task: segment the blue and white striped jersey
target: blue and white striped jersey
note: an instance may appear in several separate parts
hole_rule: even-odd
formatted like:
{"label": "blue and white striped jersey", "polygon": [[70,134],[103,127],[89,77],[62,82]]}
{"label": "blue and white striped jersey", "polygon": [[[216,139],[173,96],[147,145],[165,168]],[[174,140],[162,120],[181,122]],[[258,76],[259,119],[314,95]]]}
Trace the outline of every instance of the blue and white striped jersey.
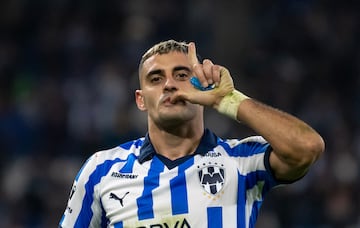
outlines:
{"label": "blue and white striped jersey", "polygon": [[265,194],[277,184],[270,171],[269,162],[270,145],[260,136],[254,136],[242,140],[232,139],[223,140],[210,131],[206,129],[204,135],[194,155],[181,159],[175,167],[170,167],[162,157],[156,154],[148,136],[131,141],[112,149],[98,152],[89,158],[77,175],[73,185],[67,207],[60,223],[60,227],[110,227],[121,228],[125,227],[134,228],[182,228],[186,227],[207,228],[236,227],[243,228],[254,227],[257,216]]}

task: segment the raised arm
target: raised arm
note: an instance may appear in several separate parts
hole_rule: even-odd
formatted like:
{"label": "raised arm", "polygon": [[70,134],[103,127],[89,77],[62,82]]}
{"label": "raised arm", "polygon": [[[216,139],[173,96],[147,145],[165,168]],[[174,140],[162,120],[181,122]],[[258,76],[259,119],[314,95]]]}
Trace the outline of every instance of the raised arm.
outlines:
{"label": "raised arm", "polygon": [[191,42],[189,45],[189,60],[194,73],[201,83],[204,88],[213,83],[217,86],[213,90],[202,91],[193,88],[179,95],[192,102],[212,107],[220,112],[247,125],[269,142],[273,150],[270,156],[270,165],[276,178],[280,180],[295,180],[303,176],[309,168],[319,157],[323,153],[325,145],[323,139],[316,131],[303,121],[296,117],[250,98],[235,89],[231,75],[227,69],[219,65],[215,65],[209,60],[205,60],[199,64],[196,54],[195,45]]}

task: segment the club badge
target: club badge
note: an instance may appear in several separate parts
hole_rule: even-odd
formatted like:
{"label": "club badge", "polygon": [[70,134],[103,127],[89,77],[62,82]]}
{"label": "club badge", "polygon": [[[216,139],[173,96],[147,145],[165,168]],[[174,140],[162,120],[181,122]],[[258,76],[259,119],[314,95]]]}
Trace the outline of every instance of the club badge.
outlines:
{"label": "club badge", "polygon": [[210,194],[215,195],[220,192],[223,186],[225,179],[225,172],[223,166],[223,165],[214,164],[208,163],[210,164],[203,164],[203,167],[197,166],[201,169],[198,172],[200,183],[206,192]]}

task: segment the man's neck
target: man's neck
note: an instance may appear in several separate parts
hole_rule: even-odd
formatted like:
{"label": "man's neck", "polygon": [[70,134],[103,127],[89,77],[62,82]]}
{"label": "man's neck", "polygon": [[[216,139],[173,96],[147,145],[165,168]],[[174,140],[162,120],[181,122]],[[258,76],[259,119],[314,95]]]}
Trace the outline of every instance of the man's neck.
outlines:
{"label": "man's neck", "polygon": [[202,136],[204,132],[204,128],[192,128],[180,127],[176,129],[172,129],[171,131],[167,131],[163,129],[160,129],[156,127],[152,127],[154,128],[149,128],[149,136],[152,143],[157,153],[162,155],[166,157],[171,160],[174,160],[185,156],[194,153],[196,149],[200,142]]}

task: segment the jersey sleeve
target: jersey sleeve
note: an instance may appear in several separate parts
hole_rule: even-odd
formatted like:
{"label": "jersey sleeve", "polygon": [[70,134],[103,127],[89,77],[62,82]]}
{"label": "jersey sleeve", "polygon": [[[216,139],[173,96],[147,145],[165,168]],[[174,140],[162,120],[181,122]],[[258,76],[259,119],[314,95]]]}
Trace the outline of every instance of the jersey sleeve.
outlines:
{"label": "jersey sleeve", "polygon": [[252,136],[246,138],[242,140],[228,140],[227,143],[230,148],[227,150],[230,156],[236,157],[238,159],[239,169],[240,174],[247,177],[250,182],[254,182],[263,181],[265,185],[264,186],[264,191],[266,192],[270,189],[280,184],[275,178],[272,171],[270,166],[269,159],[272,148],[268,142],[264,138],[260,136]]}
{"label": "jersey sleeve", "polygon": [[97,157],[96,153],[87,160],[78,173],[73,183],[72,187],[68,201],[67,206],[59,224],[59,227],[65,228],[68,227],[101,227],[101,222],[102,210],[100,200],[97,193],[96,188],[96,177]]}

